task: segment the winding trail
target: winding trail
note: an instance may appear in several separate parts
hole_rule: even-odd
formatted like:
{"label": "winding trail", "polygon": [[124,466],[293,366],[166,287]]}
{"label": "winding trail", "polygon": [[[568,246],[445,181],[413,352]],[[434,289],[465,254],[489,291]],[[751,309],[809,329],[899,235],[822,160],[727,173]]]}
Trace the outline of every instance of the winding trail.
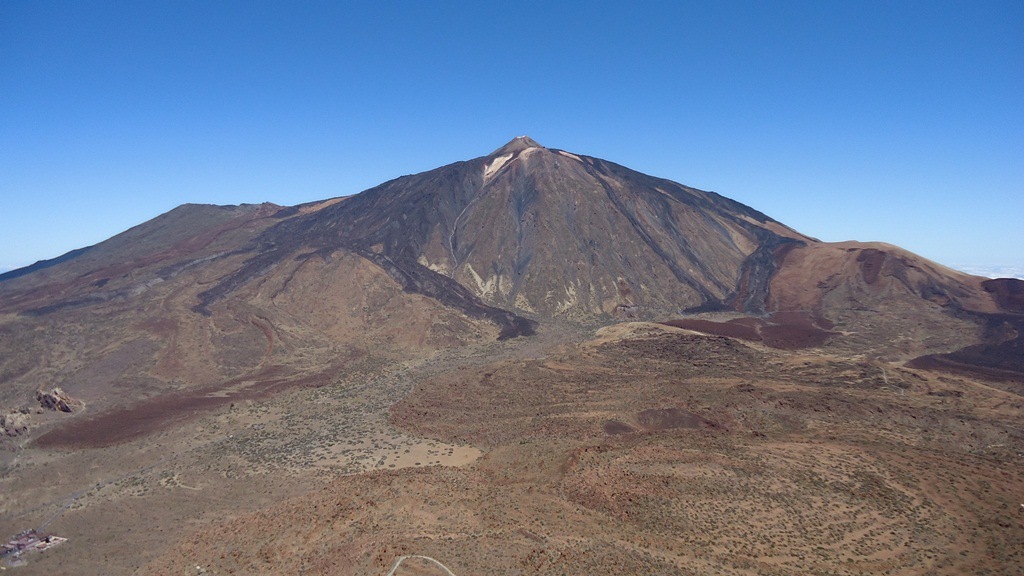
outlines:
{"label": "winding trail", "polygon": [[415,558],[431,561],[446,572],[448,576],[456,576],[447,567],[437,560],[428,556],[416,555],[407,555],[405,556],[400,556],[386,576],[393,576],[400,566],[406,559]]}

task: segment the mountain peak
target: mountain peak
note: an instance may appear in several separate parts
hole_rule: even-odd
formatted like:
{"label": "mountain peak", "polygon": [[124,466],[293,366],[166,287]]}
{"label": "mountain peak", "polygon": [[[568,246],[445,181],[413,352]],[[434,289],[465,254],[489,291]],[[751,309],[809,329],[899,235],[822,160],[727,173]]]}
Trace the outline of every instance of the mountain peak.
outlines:
{"label": "mountain peak", "polygon": [[500,148],[491,153],[490,156],[499,156],[516,152],[531,148],[541,148],[543,147],[529,136],[523,135],[516,137]]}

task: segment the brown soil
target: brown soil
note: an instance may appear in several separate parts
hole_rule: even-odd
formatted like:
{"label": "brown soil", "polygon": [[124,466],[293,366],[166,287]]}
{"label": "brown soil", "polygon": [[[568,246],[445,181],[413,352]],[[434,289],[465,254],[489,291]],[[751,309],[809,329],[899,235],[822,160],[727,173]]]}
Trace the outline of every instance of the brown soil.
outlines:
{"label": "brown soil", "polygon": [[316,387],[326,385],[336,376],[340,367],[322,373],[310,375],[288,375],[281,366],[264,368],[259,374],[226,382],[217,386],[209,386],[174,394],[168,394],[124,408],[115,409],[89,418],[73,421],[40,436],[32,444],[37,447],[51,449],[86,449],[106,447],[130,441],[145,435],[153,434],[195,419],[207,412],[243,401],[265,399],[295,387]]}
{"label": "brown soil", "polygon": [[1024,558],[1018,544],[1024,534],[1018,501],[1024,482],[1015,471],[1024,440],[1019,431],[1024,400],[968,380],[936,379],[926,373],[835,358],[753,350],[731,339],[636,327],[582,346],[563,345],[544,354],[464,366],[419,381],[412,393],[391,408],[391,419],[412,433],[456,443],[468,440],[489,448],[478,462],[462,468],[431,466],[337,478],[316,492],[197,531],[140,573],[178,573],[198,565],[211,572],[257,574],[289,573],[381,575],[402,555],[424,554],[441,560],[457,574],[782,574],[983,573],[1021,574]]}
{"label": "brown soil", "polygon": [[634,428],[622,422],[615,420],[608,420],[603,424],[602,428],[605,434],[612,435],[625,434],[637,431]]}
{"label": "brown soil", "polygon": [[737,338],[750,341],[761,341],[760,329],[767,323],[753,317],[725,322],[718,322],[701,319],[676,319],[667,321],[662,324],[666,325],[711,334]]}
{"label": "brown soil", "polygon": [[839,333],[820,328],[803,312],[780,312],[774,314],[768,321],[757,318],[747,317],[721,322],[695,318],[677,319],[663,322],[664,325],[756,342],[761,342],[773,348],[788,350],[819,347],[826,343],[832,337],[839,336]]}
{"label": "brown soil", "polygon": [[994,295],[997,302],[1001,309],[1009,312],[1024,313],[1024,280],[1005,278],[1000,279],[993,279],[982,282],[984,290]]}
{"label": "brown soil", "polygon": [[987,319],[987,330],[983,336],[985,341],[981,343],[965,347],[950,353],[926,355],[911,360],[907,365],[911,367],[950,372],[984,380],[1009,383],[1017,393],[1024,394],[1024,317],[1017,315],[991,314],[983,316]]}
{"label": "brown soil", "polygon": [[[955,354],[946,354],[942,355],[928,355],[919,357],[907,362],[906,366],[912,368],[940,372],[988,381],[994,384],[1000,384],[1020,395],[1024,395],[1024,373],[1013,370],[1001,370],[997,368],[975,364],[969,361],[961,361]],[[971,351],[965,351],[960,352],[976,352],[979,350]]]}
{"label": "brown soil", "polygon": [[826,331],[814,326],[791,324],[772,324],[761,328],[761,334],[764,344],[779,349],[793,350],[807,348],[819,347],[826,343],[830,337],[839,335],[837,333]]}
{"label": "brown soil", "polygon": [[875,249],[865,249],[860,252],[857,257],[857,261],[861,264],[860,269],[862,277],[867,284],[872,285],[877,282],[887,255],[886,253]]}
{"label": "brown soil", "polygon": [[716,427],[714,424],[699,416],[690,412],[676,408],[664,408],[662,409],[647,409],[636,414],[635,419],[644,429],[651,431],[669,430],[680,428],[695,429],[703,427]]}

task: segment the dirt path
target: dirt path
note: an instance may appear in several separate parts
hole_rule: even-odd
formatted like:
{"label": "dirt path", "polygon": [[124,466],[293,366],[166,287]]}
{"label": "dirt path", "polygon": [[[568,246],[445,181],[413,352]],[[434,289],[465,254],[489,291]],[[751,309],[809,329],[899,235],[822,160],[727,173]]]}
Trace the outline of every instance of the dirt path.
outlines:
{"label": "dirt path", "polygon": [[419,555],[408,555],[406,556],[400,556],[386,576],[393,576],[404,561],[411,558],[427,560],[434,563],[443,570],[449,576],[455,576],[455,574],[439,561],[431,557]]}

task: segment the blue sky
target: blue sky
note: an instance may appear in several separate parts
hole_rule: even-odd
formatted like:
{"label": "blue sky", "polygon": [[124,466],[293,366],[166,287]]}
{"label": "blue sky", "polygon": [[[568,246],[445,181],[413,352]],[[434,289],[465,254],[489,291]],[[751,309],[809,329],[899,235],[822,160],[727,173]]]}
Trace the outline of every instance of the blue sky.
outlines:
{"label": "blue sky", "polygon": [[17,267],[95,243],[186,202],[226,204],[269,201],[284,205],[355,193],[391,178],[486,154],[517,135],[527,134],[547,146],[605,158],[644,172],[730,196],[821,240],[876,240],[894,243],[946,264],[1024,266],[1024,2],[630,2],[614,7],[592,2],[91,2],[0,1],[0,268]]}

